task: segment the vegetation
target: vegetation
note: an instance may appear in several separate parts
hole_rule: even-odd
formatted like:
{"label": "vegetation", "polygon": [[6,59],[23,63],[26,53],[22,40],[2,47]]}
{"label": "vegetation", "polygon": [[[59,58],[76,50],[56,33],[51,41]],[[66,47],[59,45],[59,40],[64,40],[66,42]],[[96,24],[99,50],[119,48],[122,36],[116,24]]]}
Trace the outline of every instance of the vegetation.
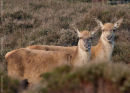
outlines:
{"label": "vegetation", "polygon": [[[129,67],[126,66],[118,63],[119,64],[109,63],[104,63],[103,61],[103,63],[93,64],[91,63],[86,66],[82,68],[76,69],[72,69],[72,68],[68,66],[64,66],[56,69],[52,72],[49,72],[42,75],[43,79],[42,84],[44,84],[39,86],[41,87],[35,88],[33,89],[35,90],[28,90],[28,93],[51,93],[53,89],[53,93],[62,93],[60,92],[67,93],[75,93],[75,91],[77,91],[76,93],[87,93],[88,90],[89,92],[90,93],[97,93],[97,90],[98,91],[102,91],[111,93],[129,93],[130,91],[130,71]],[[95,90],[96,92],[94,92]]]}
{"label": "vegetation", "polygon": [[[105,82],[110,82],[105,84],[114,85],[114,88],[118,88],[118,90],[124,93],[129,93],[130,85],[130,80],[128,77],[130,74],[129,72],[130,70],[126,64],[130,64],[130,25],[129,17],[130,18],[129,12],[130,10],[130,4],[114,5],[109,5],[101,3],[86,3],[91,0],[30,0],[26,0],[28,1],[22,0],[3,0],[3,9],[0,16],[0,39],[1,43],[0,48],[1,49],[0,53],[0,69],[5,71],[6,65],[4,57],[7,52],[11,50],[36,44],[58,45],[65,46],[70,46],[77,45],[78,40],[77,35],[72,28],[73,24],[77,26],[80,30],[86,29],[91,31],[97,25],[93,18],[97,18],[103,21],[103,23],[108,22],[114,22],[120,18],[124,18],[123,24],[116,33],[115,46],[112,61],[115,63],[109,64],[104,63],[98,64],[90,64],[85,68],[74,70],[69,67],[65,67],[59,68],[52,72],[41,75],[44,79],[40,88],[39,86],[37,90],[42,92],[45,91],[51,92],[49,91],[52,89],[57,93],[60,91],[65,91],[65,87],[69,90],[74,90],[77,88],[82,89],[86,89],[82,86],[87,86],[87,83],[93,86],[94,85],[96,86],[94,82],[95,80],[97,83],[101,80],[105,80]],[[1,75],[7,80],[4,80],[5,87],[9,81],[8,90],[4,93],[14,93],[18,83],[14,80],[13,80],[6,76],[6,72],[1,71]],[[97,44],[97,40],[99,39],[101,33],[99,33],[93,41],[93,45]],[[8,88],[4,87],[4,91]]]}
{"label": "vegetation", "polygon": [[1,69],[0,72],[0,85],[1,83],[0,88],[0,93],[17,93],[18,85],[19,85],[19,81],[17,80],[12,79],[8,77],[5,73],[1,72]]}
{"label": "vegetation", "polygon": [[[130,54],[130,48],[129,50],[130,45],[129,40],[130,42],[130,32],[129,34],[130,26],[129,28],[130,23],[129,18],[130,16],[128,11],[130,10],[129,5],[130,4],[118,5],[114,6],[102,4],[95,4],[79,2],[71,3],[67,1],[63,0],[57,0],[59,1],[51,0],[46,1],[42,0],[39,1],[33,0],[29,2],[26,2],[22,0],[18,1],[14,0],[10,2],[10,0],[5,0],[4,3],[3,14],[0,18],[0,23],[3,25],[0,25],[0,32],[1,42],[3,39],[3,43],[0,47],[2,50],[1,49],[0,61],[3,62],[4,60],[4,55],[9,51],[16,48],[25,47],[29,45],[40,44],[54,45],[69,46],[76,45],[78,39],[76,33],[73,31],[72,26],[74,24],[81,30],[87,29],[89,30],[93,30],[93,28],[97,25],[93,18],[97,18],[103,21],[103,23],[108,22],[114,22],[118,19],[123,17],[124,19],[123,23],[119,30],[116,33],[116,43],[115,49],[113,55],[113,60],[117,62],[122,62],[129,63],[128,59]],[[97,42],[97,41],[100,36],[100,33],[94,40],[93,44],[94,46]],[[127,49],[126,53],[125,49]]]}

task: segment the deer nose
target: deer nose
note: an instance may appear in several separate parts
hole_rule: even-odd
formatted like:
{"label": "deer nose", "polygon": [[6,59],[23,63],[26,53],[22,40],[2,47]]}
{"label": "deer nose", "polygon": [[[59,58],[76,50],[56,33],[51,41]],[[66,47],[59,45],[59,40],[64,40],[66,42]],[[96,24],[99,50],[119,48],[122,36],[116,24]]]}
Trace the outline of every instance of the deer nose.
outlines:
{"label": "deer nose", "polygon": [[88,44],[88,50],[92,49],[91,48],[91,44]]}
{"label": "deer nose", "polygon": [[84,45],[86,49],[86,51],[90,51],[91,47],[91,41],[89,39],[85,39],[84,41]]}
{"label": "deer nose", "polygon": [[110,40],[114,37],[113,36],[112,34],[106,37],[108,38],[106,39]]}

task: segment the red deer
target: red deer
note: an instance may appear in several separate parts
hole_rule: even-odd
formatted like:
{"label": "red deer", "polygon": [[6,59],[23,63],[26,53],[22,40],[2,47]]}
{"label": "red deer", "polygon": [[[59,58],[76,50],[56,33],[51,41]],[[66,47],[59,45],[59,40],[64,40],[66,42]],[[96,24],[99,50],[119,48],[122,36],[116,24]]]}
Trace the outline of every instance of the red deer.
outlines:
{"label": "red deer", "polygon": [[[114,38],[115,34],[114,32],[121,24],[123,20],[123,19],[118,20],[117,22],[113,24],[114,23],[106,23],[103,25],[104,24],[100,21],[96,19],[96,21],[101,28],[102,29],[102,33],[97,45],[96,46],[92,46],[91,51],[91,56],[90,61],[94,62],[105,61],[111,61],[111,58],[114,46]],[[41,50],[52,51],[64,51],[71,50],[75,50],[76,46],[70,47],[54,46],[38,45],[32,45],[34,46],[29,46],[26,48],[33,49]]]}
{"label": "red deer", "polygon": [[123,19],[118,20],[118,21],[113,24],[114,23],[107,23],[103,24],[102,22],[97,19],[96,20],[96,21],[101,28],[102,32],[102,33],[97,45],[92,47],[91,52],[91,61],[96,62],[104,61],[106,62],[111,61],[112,54],[114,46],[114,41],[115,33],[116,29],[120,26],[123,20]]}
{"label": "red deer", "polygon": [[8,75],[14,78],[18,78],[22,80],[26,79],[30,82],[34,83],[40,80],[40,76],[42,73],[50,71],[56,67],[63,65],[70,65],[74,67],[79,67],[84,65],[88,62],[89,62],[90,57],[91,45],[91,39],[93,35],[94,35],[96,31],[94,31],[90,32],[85,30],[86,31],[79,32],[77,28],[76,30],[78,34],[79,39],[78,44],[75,48],[71,50],[71,49],[64,51],[47,51],[39,50],[24,48],[17,49],[7,53],[5,56],[5,58],[7,61],[7,63]]}

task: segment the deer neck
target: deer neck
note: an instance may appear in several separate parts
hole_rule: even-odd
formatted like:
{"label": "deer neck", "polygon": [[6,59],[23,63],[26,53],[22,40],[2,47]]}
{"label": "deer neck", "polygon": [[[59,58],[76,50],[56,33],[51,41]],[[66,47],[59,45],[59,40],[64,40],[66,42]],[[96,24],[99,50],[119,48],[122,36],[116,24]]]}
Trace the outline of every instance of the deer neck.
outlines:
{"label": "deer neck", "polygon": [[99,41],[98,46],[100,46],[100,53],[101,57],[100,55],[101,59],[105,59],[103,60],[105,61],[111,60],[111,58],[114,46],[114,34],[108,37],[105,36],[105,33],[102,33],[102,34]]}
{"label": "deer neck", "polygon": [[78,45],[76,51],[75,57],[74,60],[74,64],[76,67],[80,67],[86,64],[86,62],[87,64],[90,58],[90,53],[91,55],[90,51],[87,51],[85,50],[83,40],[79,40]]}
{"label": "deer neck", "polygon": [[115,38],[114,34],[111,35],[106,37],[105,34],[106,33],[102,33],[100,40],[101,44],[102,42],[103,47],[110,47],[111,50],[113,50],[114,46],[114,36]]}

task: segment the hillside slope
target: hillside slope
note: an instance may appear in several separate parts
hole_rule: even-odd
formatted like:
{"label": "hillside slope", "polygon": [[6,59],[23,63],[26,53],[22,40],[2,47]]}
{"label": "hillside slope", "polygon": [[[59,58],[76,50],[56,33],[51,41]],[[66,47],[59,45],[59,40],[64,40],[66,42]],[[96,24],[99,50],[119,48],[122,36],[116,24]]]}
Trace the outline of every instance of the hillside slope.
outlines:
{"label": "hillside slope", "polygon": [[[114,6],[104,4],[96,3],[92,3],[94,4],[84,2],[80,2],[80,0],[77,0],[77,2],[73,2],[70,0],[32,0],[28,0],[27,2],[24,0],[6,0],[4,1],[3,2],[3,7],[2,16],[0,16],[0,37],[1,43],[0,50],[1,48],[0,62],[4,61],[4,57],[5,53],[11,50],[18,48],[25,47],[29,45],[40,44],[56,45],[69,46],[76,45],[78,39],[76,34],[73,30],[71,26],[73,24],[74,24],[81,30],[85,29],[89,30],[93,30],[93,28],[97,25],[93,18],[97,18],[103,21],[103,23],[108,22],[114,22],[120,18],[124,18],[123,24],[120,28],[116,33],[116,41],[115,43],[116,45],[114,49],[113,58],[114,62],[121,62],[130,63],[130,31],[130,24],[129,17],[130,19],[129,10],[130,12],[129,4],[117,5],[112,5]],[[93,45],[94,45],[98,42],[97,41],[100,36],[100,33],[93,41]]]}
{"label": "hillside slope", "polygon": [[[6,62],[4,57],[7,52],[11,50],[36,44],[58,45],[65,46],[71,46],[76,45],[78,40],[77,35],[72,28],[73,23],[81,30],[86,29],[91,31],[97,25],[93,18],[97,18],[103,21],[103,23],[108,22],[114,22],[120,18],[124,18],[122,26],[117,30],[116,35],[115,42],[115,46],[112,58],[113,63],[109,63],[88,64],[87,66],[80,69],[73,69],[67,66],[55,69],[53,72],[49,72],[42,75],[43,79],[40,84],[24,92],[27,93],[52,93],[52,89],[54,93],[112,93],[130,93],[130,34],[130,4],[114,5],[110,5],[98,3],[91,3],[83,2],[87,0],[3,0],[3,8],[1,12],[0,19],[0,67],[0,88],[3,92],[4,93],[17,93],[19,88],[19,81],[12,79],[5,74],[7,74],[6,69]],[[101,34],[100,32],[93,40],[93,45],[97,44],[99,38]],[[0,7],[2,5],[0,1]]]}

